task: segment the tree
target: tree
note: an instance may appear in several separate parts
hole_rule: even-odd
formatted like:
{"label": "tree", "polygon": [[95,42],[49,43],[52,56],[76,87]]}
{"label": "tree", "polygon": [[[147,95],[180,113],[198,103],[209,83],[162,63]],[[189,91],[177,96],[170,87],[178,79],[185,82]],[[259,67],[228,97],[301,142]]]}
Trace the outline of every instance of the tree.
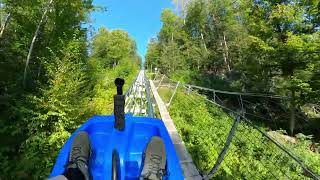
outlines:
{"label": "tree", "polygon": [[[316,16],[311,9],[315,9],[316,3],[310,3],[297,1],[293,1],[294,3],[288,3],[292,1],[284,1],[283,3],[260,1],[252,4],[251,15],[247,17],[249,24],[248,26],[253,28],[248,29],[250,34],[254,35],[260,44],[265,44],[260,48],[271,49],[267,51],[260,51],[258,48],[256,52],[264,52],[262,56],[255,58],[260,60],[258,64],[266,73],[266,75],[261,75],[259,79],[266,77],[267,91],[271,90],[271,88],[277,93],[287,95],[291,97],[291,110],[290,131],[293,135],[295,117],[294,112],[302,105],[306,103],[302,101],[302,97],[315,90],[310,87],[310,82],[314,69],[315,59],[311,58],[315,52],[316,48],[312,51],[308,50],[306,47],[310,46],[309,43],[314,45],[314,41],[319,38],[315,29],[313,28],[317,27]],[[248,51],[253,51],[249,49]]]}
{"label": "tree", "polygon": [[160,55],[160,49],[159,44],[156,39],[152,39],[149,43],[148,45],[148,49],[145,57],[146,61],[145,62],[145,66],[149,67],[150,68],[154,68],[159,67],[160,63],[159,61]]}
{"label": "tree", "polygon": [[[222,79],[234,89],[250,92],[269,93],[291,97],[291,101],[286,101],[283,105],[291,114],[290,126],[285,127],[293,133],[295,120],[297,111],[301,111],[301,107],[309,103],[319,104],[319,98],[314,97],[319,94],[319,72],[316,67],[319,67],[319,43],[319,1],[288,0],[282,1],[258,0],[243,1],[221,0],[214,1],[198,0],[196,1],[188,1],[184,7],[186,13],[181,18],[169,10],[164,10],[161,17],[163,25],[158,35],[158,40],[150,44],[146,58],[148,64],[156,64],[162,71],[170,76],[178,72],[193,75],[197,72],[200,81],[206,77],[214,76],[210,82],[217,78]],[[180,0],[175,3],[181,4]]]}
{"label": "tree", "polygon": [[166,9],[162,12],[161,16],[161,20],[163,23],[163,27],[162,27],[160,32],[159,33],[158,38],[161,44],[162,43],[166,43],[174,41],[181,37],[180,33],[183,26],[183,22],[181,18],[174,14],[171,10],[167,9]]}
{"label": "tree", "polygon": [[101,59],[102,63],[105,67],[115,66],[116,65],[124,58],[132,56],[136,54],[136,45],[134,41],[129,36],[127,32],[120,30],[114,30],[110,32],[106,29],[104,28],[100,28],[99,33],[94,37],[93,44],[93,57]]}
{"label": "tree", "polygon": [[23,82],[23,86],[25,87],[27,72],[27,71],[29,64],[29,63],[33,49],[34,45],[35,42],[39,33],[40,28],[44,21],[46,17],[49,10],[50,9],[53,2],[53,0],[50,0],[50,1],[44,11],[40,20],[38,24],[35,32],[30,45],[29,51],[27,56],[26,63],[24,71]]}
{"label": "tree", "polygon": [[[40,0],[31,0],[29,1],[4,1],[6,14],[10,14],[10,21],[3,32],[0,45],[0,57],[1,61],[0,72],[0,123],[2,128],[0,132],[1,140],[6,136],[8,140],[1,144],[0,154],[4,161],[0,164],[1,170],[1,177],[5,178],[32,179],[47,177],[55,155],[68,135],[68,130],[73,130],[82,121],[83,109],[86,93],[90,87],[87,81],[87,66],[85,60],[87,56],[86,45],[86,31],[80,25],[86,20],[88,12],[92,10],[91,0],[73,0],[68,2],[60,0],[51,1],[51,5],[45,14],[43,8],[49,2]],[[26,55],[30,46],[32,41],[32,55],[30,52],[28,67],[28,76],[26,76],[26,88],[22,88]]]}

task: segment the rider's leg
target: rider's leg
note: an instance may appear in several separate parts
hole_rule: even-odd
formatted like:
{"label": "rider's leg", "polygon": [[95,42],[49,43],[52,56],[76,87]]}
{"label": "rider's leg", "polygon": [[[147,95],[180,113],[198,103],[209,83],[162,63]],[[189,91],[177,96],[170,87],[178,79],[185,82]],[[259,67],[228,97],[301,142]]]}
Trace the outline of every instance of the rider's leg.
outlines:
{"label": "rider's leg", "polygon": [[81,132],[77,133],[73,140],[71,147],[68,164],[67,163],[65,171],[62,175],[49,179],[52,180],[66,180],[64,179],[73,180],[90,180],[88,165],[89,158],[91,149],[89,137],[87,133],[83,131],[79,131]]}
{"label": "rider's leg", "polygon": [[48,179],[49,180],[69,180],[63,175],[58,175],[60,176],[56,176],[52,178]]}
{"label": "rider's leg", "polygon": [[144,163],[143,170],[142,170],[140,179],[158,180],[162,180],[165,173],[166,159],[166,154],[165,145],[163,141],[160,137],[154,136],[148,144],[146,150],[145,149]]}

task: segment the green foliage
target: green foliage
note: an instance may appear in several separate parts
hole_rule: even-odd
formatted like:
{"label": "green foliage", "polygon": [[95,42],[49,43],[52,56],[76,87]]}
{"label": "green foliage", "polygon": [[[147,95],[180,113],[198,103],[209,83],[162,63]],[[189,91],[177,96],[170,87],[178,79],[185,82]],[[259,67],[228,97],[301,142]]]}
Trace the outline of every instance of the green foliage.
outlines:
{"label": "green foliage", "polygon": [[80,125],[87,116],[84,112],[89,101],[89,92],[87,88],[88,82],[86,74],[87,70],[87,66],[85,63],[85,46],[83,41],[75,35],[75,39],[67,42],[61,41],[62,46],[60,58],[56,53],[52,54],[46,58],[42,58],[48,80],[47,85],[41,85],[37,94],[28,94],[24,97],[25,101],[19,108],[22,118],[25,131],[21,132],[24,139],[19,149],[19,157],[21,160],[9,171],[3,173],[10,177],[15,177],[16,171],[20,178],[45,178],[51,170],[53,163],[58,152],[69,135],[68,131],[72,131]]}
{"label": "green foliage", "polygon": [[[217,157],[220,149],[218,142],[224,137],[226,137],[227,133],[224,129],[228,129],[231,123],[231,119],[225,114],[217,109],[211,109],[207,106],[205,102],[198,97],[194,95],[188,95],[189,98],[185,98],[183,92],[178,92],[173,103],[170,108],[170,113],[178,129],[179,133],[182,137],[188,149],[192,156],[193,160],[198,168],[202,171],[207,171],[213,167],[215,158]],[[216,114],[219,119],[217,120],[210,114],[212,113]],[[213,122],[220,123],[212,126]],[[207,127],[205,131],[203,127]],[[189,111],[185,111],[186,108]]]}
{"label": "green foliage", "polygon": [[[208,172],[212,168],[216,161],[219,154],[223,147],[230,129],[233,122],[233,117],[228,116],[224,111],[207,103],[199,94],[194,93],[186,95],[185,92],[178,91],[172,104],[169,110],[177,128],[187,148],[191,155],[194,162],[201,172]],[[214,177],[214,179],[275,179],[285,179],[289,177],[291,179],[308,179],[298,164],[291,158],[274,144],[268,140],[258,131],[244,122],[240,122],[237,128],[235,136],[220,167]],[[301,134],[297,134],[297,143],[291,143],[284,140],[286,139],[277,139],[277,140],[296,153],[303,161],[307,166],[312,168],[316,173],[320,172],[319,160],[320,156],[318,152],[314,152],[309,148],[312,144],[311,137]],[[278,138],[282,138],[281,133],[275,132]]]}
{"label": "green foliage", "polygon": [[[290,99],[279,102],[282,112],[278,108],[270,107],[259,100],[254,100],[255,106],[264,107],[262,112],[268,112],[276,119],[277,123],[281,123],[281,128],[290,130],[290,134],[302,132],[315,135],[316,139],[319,139],[319,123],[319,119],[311,120],[314,116],[310,116],[304,107],[310,104],[319,105],[320,89],[319,57],[320,40],[319,29],[320,25],[319,12],[320,1],[309,1],[289,0],[281,1],[259,0],[237,1],[231,0],[218,0],[212,1],[196,0],[183,3],[179,7],[183,11],[180,16],[167,9],[163,11],[161,18],[163,25],[158,35],[157,39],[153,39],[149,44],[146,59],[147,68],[157,68],[160,72],[178,81],[215,89],[257,93],[271,94],[289,97]],[[294,121],[300,127],[294,127]]]}
{"label": "green foliage", "polygon": [[93,44],[93,48],[92,57],[90,57],[89,62],[91,78],[91,83],[93,87],[93,92],[94,96],[89,104],[89,110],[90,114],[108,114],[112,113],[113,109],[113,95],[116,93],[114,88],[114,79],[117,77],[125,78],[126,82],[124,88],[128,88],[135,77],[140,63],[140,59],[136,52],[136,48],[134,40],[128,36],[127,32],[120,30],[115,30],[108,32],[105,28],[101,28],[98,34],[94,37]]}
{"label": "green foliage", "polygon": [[[153,40],[151,40],[148,46],[148,50],[145,56],[146,59],[145,66],[149,67],[153,72],[154,68],[154,67],[159,66],[160,50],[159,50],[160,48],[158,44],[158,43]],[[153,68],[151,67],[152,65],[153,67]]]}
{"label": "green foliage", "polygon": [[136,55],[136,45],[134,41],[129,36],[127,32],[120,30],[114,30],[110,32],[106,29],[105,28],[101,28],[100,30],[99,28],[99,33],[94,37],[93,42],[93,57],[94,57],[101,61],[101,65],[104,67],[111,67],[117,65],[122,59]]}
{"label": "green foliage", "polygon": [[22,144],[21,151],[22,155],[20,160],[12,170],[11,168],[6,177],[17,177],[18,174],[19,179],[30,179],[31,177],[34,179],[43,179],[47,178],[54,164],[56,156],[58,155],[60,149],[64,144],[69,137],[70,137],[70,133],[66,131],[59,131],[55,132],[50,133],[46,132],[37,133],[31,136]]}
{"label": "green foliage", "polygon": [[161,15],[161,21],[163,22],[163,26],[159,34],[159,39],[160,39],[165,42],[169,42],[178,37],[179,35],[180,28],[182,28],[183,23],[181,18],[176,15],[169,9],[164,9]]}
{"label": "green foliage", "polygon": [[[95,114],[110,114],[112,111],[114,88],[113,82],[116,76],[126,78],[126,88],[132,82],[140,64],[140,59],[136,53],[135,43],[125,31],[117,30],[109,32],[102,30],[95,36],[93,43],[92,56],[88,57],[88,51],[86,36],[87,31],[81,25],[87,18],[87,13],[94,9],[91,0],[73,0],[69,1],[55,0],[47,15],[46,22],[40,27],[40,34],[36,40],[29,67],[27,71],[28,75],[26,89],[22,85],[22,81],[24,65],[29,46],[37,25],[48,2],[41,0],[24,1],[3,1],[5,8],[1,8],[1,13],[12,15],[1,39],[0,52],[1,63],[0,70],[0,138],[1,142],[0,149],[1,160],[0,165],[0,179],[44,179],[48,177],[60,149],[72,132],[91,116]],[[106,46],[106,50],[101,47]]]}
{"label": "green foliage", "polygon": [[96,72],[92,72],[99,75],[95,77],[97,77],[94,81],[93,93],[94,95],[91,100],[89,104],[89,110],[90,114],[108,114],[112,113],[113,109],[113,96],[116,92],[114,86],[114,79],[118,77],[125,78],[126,82],[124,86],[124,90],[126,90],[131,84],[129,83],[133,82],[137,74],[139,66],[133,61],[132,60],[129,60],[122,62],[117,66],[113,69],[106,69],[102,70],[96,69],[92,69]]}

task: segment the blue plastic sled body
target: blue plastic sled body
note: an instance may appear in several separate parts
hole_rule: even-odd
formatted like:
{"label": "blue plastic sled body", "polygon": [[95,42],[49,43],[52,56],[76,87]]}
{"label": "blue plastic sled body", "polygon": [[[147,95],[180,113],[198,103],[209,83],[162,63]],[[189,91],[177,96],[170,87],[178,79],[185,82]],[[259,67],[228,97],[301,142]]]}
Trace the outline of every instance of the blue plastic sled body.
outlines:
{"label": "blue plastic sled body", "polygon": [[64,167],[67,162],[69,157],[70,147],[75,134],[80,131],[86,131],[89,135],[91,143],[92,152],[89,163],[90,174],[94,180],[107,180],[111,179],[112,169],[112,151],[115,150],[119,153],[119,163],[118,170],[120,179],[125,180],[138,179],[142,170],[143,162],[143,153],[148,143],[152,136],[158,136],[163,139],[166,147],[167,159],[166,168],[167,174],[164,179],[171,180],[177,180],[184,179],[183,176],[178,157],[175,151],[174,146],[162,121],[157,119],[144,117],[134,117],[131,115],[126,115],[125,127],[125,131],[119,131],[114,128],[114,116],[94,116],[87,121],[72,134],[60,151],[52,171],[50,177],[61,175],[64,171]]}

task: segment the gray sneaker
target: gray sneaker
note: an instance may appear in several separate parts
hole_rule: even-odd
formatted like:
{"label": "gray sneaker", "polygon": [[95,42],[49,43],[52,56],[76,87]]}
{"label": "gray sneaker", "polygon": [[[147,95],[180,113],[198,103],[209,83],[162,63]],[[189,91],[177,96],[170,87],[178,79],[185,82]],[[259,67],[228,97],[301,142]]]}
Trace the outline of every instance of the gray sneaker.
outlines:
{"label": "gray sneaker", "polygon": [[84,176],[86,180],[90,180],[88,165],[89,158],[91,150],[90,142],[88,134],[84,131],[81,131],[77,133],[73,140],[69,157],[69,161],[67,166],[68,170],[70,168],[77,168],[81,171]]}
{"label": "gray sneaker", "polygon": [[140,179],[141,180],[147,179],[150,180],[162,180],[165,173],[166,157],[166,153],[165,146],[163,141],[160,137],[154,136],[148,144],[144,155],[144,164]]}

